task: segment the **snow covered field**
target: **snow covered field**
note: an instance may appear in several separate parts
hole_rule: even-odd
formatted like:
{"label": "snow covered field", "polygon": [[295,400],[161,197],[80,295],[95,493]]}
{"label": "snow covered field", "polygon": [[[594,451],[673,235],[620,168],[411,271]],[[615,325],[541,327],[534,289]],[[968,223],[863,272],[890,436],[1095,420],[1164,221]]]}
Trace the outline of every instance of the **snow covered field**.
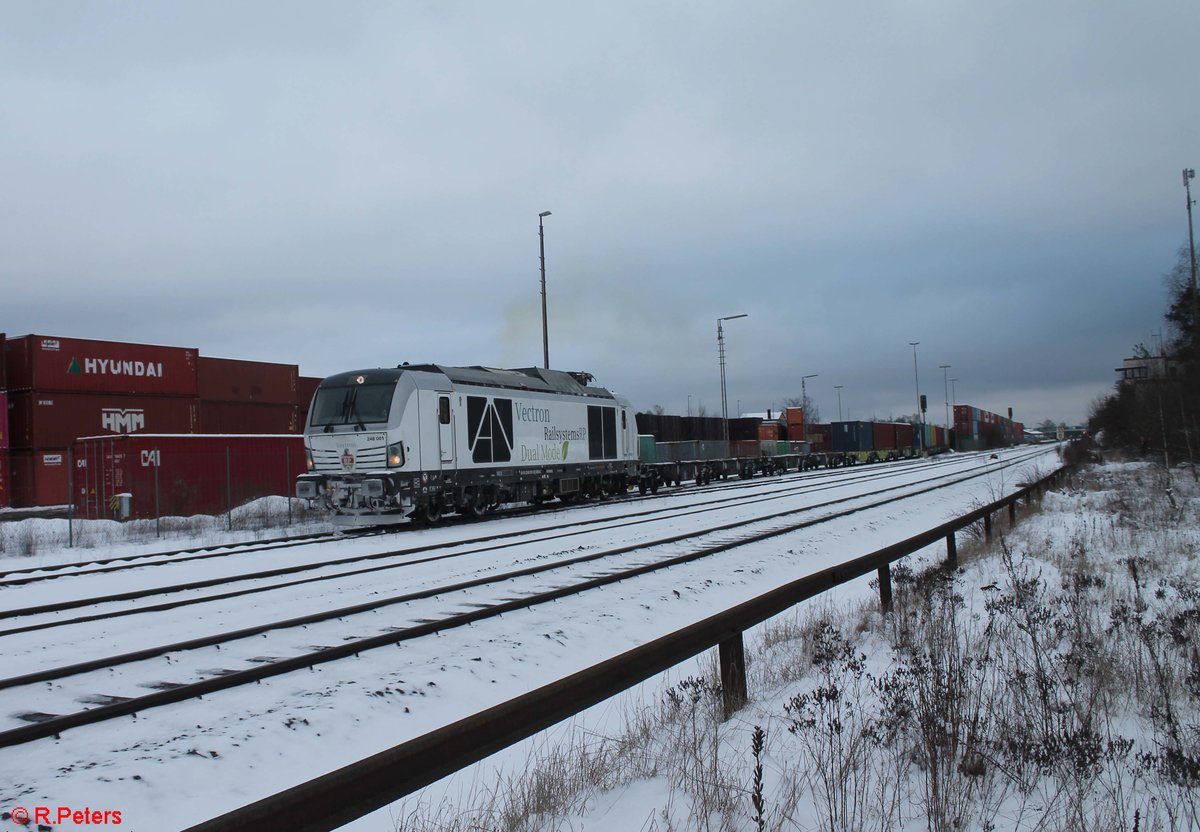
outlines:
{"label": "snow covered field", "polygon": [[[288,675],[122,720],[65,731],[60,737],[0,750],[0,808],[71,805],[122,811],[125,829],[178,829],[286,788],[624,651],[812,571],[902,539],[994,498],[1058,463],[1051,450],[1049,456],[1007,470],[985,456],[954,461],[984,474],[977,481],[912,499],[895,498],[888,506],[771,541],[742,547],[719,560],[702,561],[589,592],[570,600],[486,621],[429,639]],[[235,626],[285,607],[310,609],[331,599],[289,590],[194,615],[185,607],[128,625],[79,626],[69,642],[38,643],[31,633],[0,638],[7,677],[52,662],[93,657],[203,630]],[[600,526],[587,539],[526,545],[489,562],[464,559],[449,567],[403,573],[400,583],[427,583],[558,557],[651,534],[650,530]],[[53,544],[64,537],[49,521],[23,521],[5,532],[14,540],[35,540],[33,556],[6,549],[3,568],[85,561],[129,550],[117,541],[84,551]],[[80,581],[88,581],[83,595],[163,582],[164,566],[123,575],[55,580],[0,594],[5,610],[80,592]],[[448,545],[488,527],[500,532],[545,527],[548,517],[601,519],[619,510],[618,505],[595,505],[564,512],[407,533],[396,547],[418,540]],[[205,666],[217,671],[296,647],[264,634],[260,645],[229,655],[211,652],[182,666],[165,656],[149,678],[176,682]],[[378,541],[364,538],[245,556],[246,572],[270,564],[386,548]],[[608,736],[615,735],[636,692],[583,714],[573,725]],[[391,591],[386,575],[333,584],[323,592],[339,604]],[[371,630],[406,624],[413,617],[452,612],[464,601],[448,598],[421,610],[377,610]],[[5,718],[20,708],[58,713],[77,694],[48,683],[38,702],[1,701]],[[454,782],[483,778],[571,728],[567,726],[496,757]],[[651,502],[680,510],[659,529],[686,529],[701,521],[685,510],[696,497],[685,492]],[[188,576],[231,575],[229,558],[187,564]],[[93,696],[127,695],[121,671],[91,683]],[[353,823],[354,829],[391,829],[394,807]],[[704,514],[739,517],[767,510],[745,500]],[[805,478],[791,477],[752,484],[764,498]],[[831,498],[830,492],[781,497],[790,510]],[[575,818],[590,828],[627,828],[587,818],[605,801],[597,799]],[[919,479],[935,469],[931,462],[888,469]],[[836,598],[866,598],[871,590],[865,581],[837,592]],[[349,634],[334,629],[307,638],[324,645]],[[671,678],[686,679],[699,671],[684,666]],[[659,788],[638,786],[653,803]],[[778,732],[770,731],[767,746],[774,752]],[[675,828],[692,828],[682,815]],[[166,545],[142,543],[151,552]]]}
{"label": "snow covered field", "polygon": [[[759,628],[749,654],[751,703],[728,722],[720,722],[715,670],[706,657],[661,683],[595,709],[518,752],[447,779],[391,809],[398,828],[406,830],[870,830],[1192,830],[1200,828],[1200,686],[1198,558],[1200,551],[1200,490],[1189,472],[1175,472],[1173,503],[1161,468],[1143,463],[1112,463],[1075,475],[1070,488],[1052,494],[991,546],[960,544],[961,567],[954,575],[929,569],[937,558],[912,558],[907,570],[894,567],[896,612],[882,616],[870,586],[845,587]],[[755,731],[763,731],[762,751],[754,754]]]}

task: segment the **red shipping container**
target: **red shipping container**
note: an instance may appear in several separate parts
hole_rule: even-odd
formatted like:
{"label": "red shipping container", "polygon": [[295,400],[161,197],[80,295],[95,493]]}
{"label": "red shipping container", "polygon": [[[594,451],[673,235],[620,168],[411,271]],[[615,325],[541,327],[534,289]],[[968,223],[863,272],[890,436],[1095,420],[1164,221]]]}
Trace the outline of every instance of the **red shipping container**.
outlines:
{"label": "red shipping container", "polygon": [[875,450],[893,450],[897,448],[896,439],[897,433],[895,424],[886,422],[875,422],[873,425],[873,446]]}
{"label": "red shipping container", "polygon": [[10,446],[9,425],[9,411],[7,393],[0,389],[0,452],[7,450]]}
{"label": "red shipping container", "polygon": [[910,448],[914,447],[915,437],[915,433],[913,425],[909,423],[896,423],[895,427],[896,431],[896,444],[897,448]]}
{"label": "red shipping container", "polygon": [[10,496],[12,507],[22,508],[66,505],[69,499],[68,476],[68,451],[64,449],[14,452],[9,454]]}
{"label": "red shipping container", "polygon": [[298,420],[299,430],[303,430],[306,424],[309,410],[319,384],[323,379],[315,377],[299,377],[297,387]]}
{"label": "red shipping container", "polygon": [[250,402],[268,404],[297,404],[298,366],[292,365],[206,357],[200,356],[198,364],[198,386],[200,398],[205,401],[224,402]]}
{"label": "red shipping container", "polygon": [[7,390],[7,378],[6,334],[0,332],[0,391]]}
{"label": "red shipping container", "polygon": [[758,426],[758,436],[760,441],[779,441],[782,437],[781,426],[776,422],[764,422]]}
{"label": "red shipping container", "polygon": [[10,507],[11,503],[11,498],[9,486],[9,463],[8,452],[5,450],[0,450],[0,509]]}
{"label": "red shipping container", "polygon": [[787,407],[785,410],[786,422],[789,427],[793,425],[802,426],[804,421],[803,412],[803,408],[799,407]]}
{"label": "red shipping container", "polygon": [[196,349],[29,335],[7,341],[7,369],[9,389],[66,392],[84,392],[133,395],[197,396],[197,353]]}
{"label": "red shipping container", "polygon": [[196,399],[165,397],[140,397],[43,392],[10,393],[10,446],[14,449],[44,449],[65,447],[79,438],[111,434],[147,432],[195,433],[199,427],[199,409]]}
{"label": "red shipping container", "polygon": [[758,458],[761,454],[761,446],[759,440],[730,440],[730,446],[731,456],[737,458]]}
{"label": "red shipping container", "polygon": [[304,445],[302,436],[261,436],[155,435],[147,434],[83,440],[75,445],[76,468],[75,485],[77,507],[82,516],[97,518],[113,516],[110,501],[114,494],[131,493],[131,517],[136,518],[219,514],[260,497],[292,495],[296,477],[305,471]]}
{"label": "red shipping container", "polygon": [[301,426],[298,413],[298,406],[293,404],[261,404],[201,401],[199,405],[200,419],[199,432],[207,434],[286,434],[299,432]]}

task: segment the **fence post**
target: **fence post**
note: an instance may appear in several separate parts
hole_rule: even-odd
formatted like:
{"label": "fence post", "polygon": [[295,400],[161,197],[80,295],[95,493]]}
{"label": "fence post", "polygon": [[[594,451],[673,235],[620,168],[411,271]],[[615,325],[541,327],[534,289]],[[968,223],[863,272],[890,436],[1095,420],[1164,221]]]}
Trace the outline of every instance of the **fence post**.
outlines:
{"label": "fence post", "polygon": [[227,503],[227,530],[232,531],[232,503],[231,480],[230,450],[228,444],[226,447],[226,481]]}
{"label": "fence post", "polygon": [[723,711],[724,719],[728,719],[745,704],[747,696],[745,657],[742,633],[738,632],[718,644],[723,700]]}
{"label": "fence post", "polygon": [[160,487],[159,470],[161,461],[160,448],[156,447],[154,450],[154,486],[155,492],[154,496],[155,504],[156,537],[161,537],[161,520]]}
{"label": "fence post", "polygon": [[947,549],[947,562],[952,566],[957,565],[958,559],[955,533],[953,532],[947,535],[946,545]]}
{"label": "fence post", "polygon": [[878,568],[877,573],[879,586],[880,604],[882,613],[889,613],[892,609],[892,586],[890,570],[890,564],[884,564]]}
{"label": "fence post", "polygon": [[285,446],[285,482],[287,498],[288,512],[288,525],[291,526],[292,522],[292,499],[291,494],[294,489],[291,487],[290,446]]}
{"label": "fence post", "polygon": [[74,472],[74,467],[73,446],[67,448],[69,506],[68,517],[68,547],[73,549],[73,524],[75,503]]}
{"label": "fence post", "polygon": [[992,517],[990,512],[984,515],[984,523],[985,541],[990,542],[992,539]]}
{"label": "fence post", "polygon": [[1019,498],[1014,497],[1012,501],[1008,505],[1008,514],[1010,527],[1016,524],[1017,505],[1017,501]]}

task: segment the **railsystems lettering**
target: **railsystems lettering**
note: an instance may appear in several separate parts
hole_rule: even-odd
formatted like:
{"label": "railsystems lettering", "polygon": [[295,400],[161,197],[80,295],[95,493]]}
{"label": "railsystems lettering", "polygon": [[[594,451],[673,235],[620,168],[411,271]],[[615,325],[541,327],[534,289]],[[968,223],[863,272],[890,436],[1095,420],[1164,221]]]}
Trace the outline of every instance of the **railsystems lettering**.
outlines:
{"label": "railsystems lettering", "polygon": [[566,430],[549,427],[544,429],[544,440],[549,441],[561,442],[564,441],[584,441],[587,437],[587,430],[583,428]]}
{"label": "railsystems lettering", "polygon": [[152,362],[90,358],[84,358],[84,373],[89,374],[159,378],[163,377],[163,366],[161,362]]}

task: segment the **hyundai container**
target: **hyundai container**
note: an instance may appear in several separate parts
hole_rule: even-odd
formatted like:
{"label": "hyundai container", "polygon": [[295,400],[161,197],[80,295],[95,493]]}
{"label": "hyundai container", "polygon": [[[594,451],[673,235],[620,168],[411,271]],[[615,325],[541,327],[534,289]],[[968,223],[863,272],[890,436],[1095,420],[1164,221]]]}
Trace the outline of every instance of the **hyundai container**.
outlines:
{"label": "hyundai container", "polygon": [[159,396],[182,396],[193,397],[197,395],[197,353],[196,349],[32,335],[7,340],[7,385],[9,390],[19,390]]}
{"label": "hyundai container", "polygon": [[144,432],[196,433],[199,426],[199,408],[196,399],[172,397],[103,395],[36,391],[9,394],[10,408],[10,448],[15,450],[60,448],[68,446],[78,438],[99,435]]}
{"label": "hyundai container", "polygon": [[131,493],[131,518],[220,514],[260,497],[291,495],[296,477],[306,470],[303,436],[258,436],[162,435],[147,434],[83,439],[74,445],[76,462],[74,484],[77,508],[82,517],[112,517],[112,495],[122,493]]}
{"label": "hyundai container", "polygon": [[297,405],[298,383],[298,366],[292,365],[199,356],[197,370],[199,396],[202,401]]}

